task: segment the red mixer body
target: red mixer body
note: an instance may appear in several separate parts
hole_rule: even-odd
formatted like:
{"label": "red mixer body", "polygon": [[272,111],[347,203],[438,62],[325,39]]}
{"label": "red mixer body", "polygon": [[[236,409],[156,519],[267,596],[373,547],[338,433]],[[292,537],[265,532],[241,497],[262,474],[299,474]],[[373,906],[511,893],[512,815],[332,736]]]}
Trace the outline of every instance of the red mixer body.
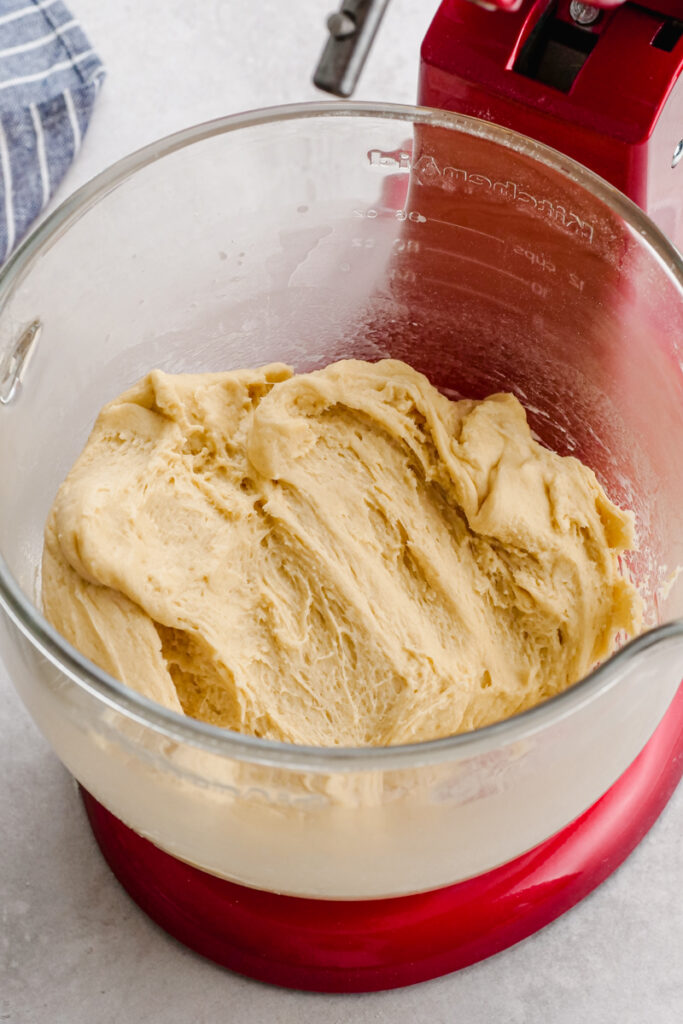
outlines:
{"label": "red mixer body", "polygon": [[572,16],[570,0],[520,0],[491,0],[500,10],[485,9],[466,0],[443,0],[422,44],[418,100],[422,104],[456,111],[504,125],[558,149],[601,175],[641,206],[675,244],[683,248],[683,160],[677,161],[677,150],[683,138],[683,0],[651,0],[649,5],[600,0],[596,5],[606,8],[591,25],[578,25]]}
{"label": "red mixer body", "polygon": [[605,795],[569,826],[534,849],[490,872],[441,889],[397,898],[351,901],[305,899],[247,888],[206,873],[175,859],[127,827],[84,791],[84,804],[96,839],[112,871],[140,907],[167,932],[201,954],[247,976],[286,987],[325,992],[361,992],[405,986],[451,972],[495,954],[545,926],[582,899],[616,869],[653,824],[675,788],[683,770],[683,685],[661,723],[640,755]]}

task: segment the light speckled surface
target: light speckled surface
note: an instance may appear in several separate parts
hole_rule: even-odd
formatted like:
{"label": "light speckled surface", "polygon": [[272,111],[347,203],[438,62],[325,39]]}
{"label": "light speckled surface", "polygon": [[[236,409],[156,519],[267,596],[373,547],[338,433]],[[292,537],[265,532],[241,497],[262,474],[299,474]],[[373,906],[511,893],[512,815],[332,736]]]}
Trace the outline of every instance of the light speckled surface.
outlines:
{"label": "light speckled surface", "polygon": [[[254,984],[206,963],[165,936],[138,911],[108,873],[89,834],[74,786],[29,720],[0,665],[0,1020],[20,1024],[82,1024],[130,1021],[139,1024],[233,1021],[242,1024],[336,1024],[350,1019],[361,1024],[446,1024],[457,1020],[471,1024],[622,1024],[679,1021],[683,995],[683,787],[679,790],[659,822],[623,868],[586,901],[548,929],[511,950],[456,975],[398,992],[352,997],[303,995]],[[99,0],[71,0],[110,70],[84,149],[57,200],[128,151],[186,125],[241,109],[317,98],[308,80],[323,40],[322,22],[333,0],[209,0],[196,6],[180,0],[104,3]],[[356,98],[410,102],[414,99],[419,41],[436,6],[435,0],[394,0]]]}

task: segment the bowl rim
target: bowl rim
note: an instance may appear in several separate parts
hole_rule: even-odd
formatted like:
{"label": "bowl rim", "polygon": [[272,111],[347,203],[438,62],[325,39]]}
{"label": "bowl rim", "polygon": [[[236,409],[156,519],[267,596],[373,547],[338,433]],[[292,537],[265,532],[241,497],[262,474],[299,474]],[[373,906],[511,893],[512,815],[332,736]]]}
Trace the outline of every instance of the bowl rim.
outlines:
{"label": "bowl rim", "polygon": [[[630,663],[656,645],[683,644],[683,620],[670,621],[636,637],[578,682],[546,701],[501,721],[470,732],[420,742],[384,747],[319,747],[298,745],[245,735],[184,716],[155,703],[104,672],[60,636],[21,590],[0,552],[0,604],[30,643],[73,682],[110,708],[166,737],[230,759],[322,772],[401,769],[421,764],[472,757],[523,739],[570,716],[619,683]],[[683,292],[683,257],[639,207],[601,177],[560,152],[509,129],[464,115],[425,107],[380,103],[323,101],[257,109],[204,122],[162,138],[120,159],[73,193],[38,226],[0,270],[0,317],[13,291],[29,271],[35,259],[50,248],[85,213],[135,173],[181,149],[221,134],[272,123],[319,118],[367,118],[396,120],[445,128],[487,139],[540,162],[591,191],[623,219]]]}

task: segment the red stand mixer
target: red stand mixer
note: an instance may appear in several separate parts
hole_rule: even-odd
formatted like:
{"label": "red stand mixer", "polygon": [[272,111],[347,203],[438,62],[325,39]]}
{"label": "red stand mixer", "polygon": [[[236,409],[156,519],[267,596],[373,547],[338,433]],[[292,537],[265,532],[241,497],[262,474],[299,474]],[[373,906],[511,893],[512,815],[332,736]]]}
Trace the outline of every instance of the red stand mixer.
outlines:
{"label": "red stand mixer", "polygon": [[[636,202],[680,249],[683,244],[683,185],[675,171],[683,152],[683,0],[647,0],[637,4],[620,0],[596,0],[595,5],[568,0],[443,0],[422,43],[418,96],[419,104],[454,111],[500,124],[560,150],[599,174]],[[345,0],[339,13],[329,18],[330,38],[314,78],[318,86],[337,95],[350,96],[387,3]]]}
{"label": "red stand mixer", "polygon": [[[605,879],[632,850],[661,812],[683,772],[683,688],[645,749],[607,793],[575,822],[528,853],[485,874],[439,890],[386,900],[322,901],[274,895],[236,886],[179,863],[123,826],[87,794],[84,801],[94,830],[114,871],[141,906],[168,931],[212,959],[257,978],[292,987],[324,991],[365,991],[409,984],[463,967],[509,946],[555,919]],[[646,5],[598,0],[594,6],[569,0],[443,0],[422,43],[418,103],[493,121],[557,148],[600,174],[640,205],[672,240],[683,245],[683,4],[677,0],[651,0]],[[317,86],[339,95],[350,95],[387,4],[347,0],[328,22],[330,37],[314,78]],[[145,882],[152,872],[164,879],[158,893]],[[407,154],[379,154],[377,158],[399,163]],[[164,894],[170,889],[178,894],[172,904]]]}
{"label": "red stand mixer", "polygon": [[[52,723],[68,679],[47,675],[45,709],[25,684],[24,700],[66,764],[99,798],[82,793],[94,834],[111,869],[138,904],[170,934],[214,961],[262,981],[313,991],[360,992],[410,985],[464,967],[502,950],[548,924],[593,890],[626,858],[658,817],[683,773],[683,688],[678,687],[681,664],[670,661],[668,698],[617,779],[617,772],[572,815],[505,857],[491,860],[492,869],[433,877],[429,891],[391,887],[374,891],[407,895],[357,899],[358,892],[326,899],[281,894],[294,891],[325,893],[325,889],[250,888],[191,865],[191,856],[166,852],[106,808],[107,771],[98,792],[86,780],[75,755],[82,737],[76,728],[60,737]],[[593,5],[567,0],[443,0],[422,45],[418,102],[493,122],[560,150],[602,176],[642,207],[675,245],[683,246],[683,0],[653,0],[639,4],[600,0]],[[632,301],[629,259],[639,262],[626,242],[604,280],[593,273],[615,238],[613,207],[596,217],[573,173],[556,163],[534,169],[533,153],[511,149],[508,167],[497,180],[487,162],[497,146],[475,133],[448,132],[428,116],[416,121],[412,147],[393,134],[391,149],[359,146],[360,160],[378,201],[354,210],[348,252],[368,262],[386,242],[385,263],[407,309],[418,308],[427,283],[435,289],[453,284],[437,278],[448,231],[460,240],[445,255],[456,259],[451,276],[468,285],[472,319],[483,274],[496,310],[516,304],[520,324],[531,310],[552,345],[552,331],[568,308],[584,300],[587,321],[625,294]],[[388,1],[346,0],[328,22],[330,37],[314,79],[321,89],[349,96]],[[142,713],[137,705],[123,731],[125,758],[116,764],[122,775],[136,762],[139,734],[156,713],[152,704]],[[452,324],[440,335],[411,335],[416,369],[440,369],[440,353]],[[17,677],[26,662],[34,675],[41,670],[22,633],[19,645],[8,645]],[[105,760],[119,742],[113,709],[103,740],[87,755]],[[360,292],[373,264],[344,262],[335,263]],[[200,833],[204,822],[187,810],[178,791],[177,816],[189,832]],[[583,755],[600,759],[589,719],[583,718]],[[160,764],[176,756],[181,743],[172,737],[154,748]],[[529,791],[542,794],[552,812],[553,780],[531,780]],[[473,359],[467,393],[476,396],[487,386]],[[493,781],[509,768],[497,751],[486,751]],[[430,807],[431,821],[448,813],[446,786]],[[544,312],[542,296],[561,282],[562,302]],[[301,822],[302,842],[311,842],[296,806],[272,812]],[[661,642],[680,641],[680,623],[659,628]],[[17,623],[21,601],[17,587],[4,602]],[[151,820],[157,812],[152,787],[139,795]],[[640,374],[636,357],[619,371],[631,384]],[[296,216],[305,219],[316,196],[296,200]],[[282,154],[289,138],[286,112],[272,117],[282,128]],[[525,736],[509,756],[513,768],[525,758]],[[106,228],[136,221],[116,208]],[[54,654],[57,640],[41,633],[40,652]],[[632,642],[637,655],[649,651],[651,633]],[[74,655],[68,665],[72,677],[90,670]],[[504,270],[496,276],[490,251],[505,254]],[[324,149],[319,137],[310,142],[310,166]],[[321,321],[338,297],[335,292],[318,305]],[[263,843],[278,857],[277,839],[264,829]],[[188,790],[201,773],[190,760],[186,778]],[[647,683],[655,691],[661,665],[654,661]],[[656,429],[643,416],[639,422],[647,443]],[[563,206],[552,188],[562,178],[567,188]],[[407,121],[396,130],[410,134],[412,113],[396,108]],[[662,357],[658,382],[665,382],[672,365]],[[657,388],[647,383],[641,394],[656,403]],[[73,697],[74,704],[91,699],[86,686]],[[508,366],[519,360],[519,350],[502,354]],[[296,273],[306,272],[306,257],[296,255]],[[662,454],[655,466],[662,475],[670,464]],[[431,251],[422,228],[432,219]],[[303,233],[284,235],[295,250]],[[479,198],[485,191],[491,203],[483,215]],[[87,212],[76,227],[87,235]],[[330,231],[318,245],[321,252],[335,233]],[[337,111],[326,108],[325,117],[339,122]],[[256,114],[246,130],[259,130]],[[259,775],[251,788],[258,799]],[[469,782],[453,775],[453,786]],[[160,309],[170,290],[163,286]],[[448,221],[457,208],[459,224]]]}

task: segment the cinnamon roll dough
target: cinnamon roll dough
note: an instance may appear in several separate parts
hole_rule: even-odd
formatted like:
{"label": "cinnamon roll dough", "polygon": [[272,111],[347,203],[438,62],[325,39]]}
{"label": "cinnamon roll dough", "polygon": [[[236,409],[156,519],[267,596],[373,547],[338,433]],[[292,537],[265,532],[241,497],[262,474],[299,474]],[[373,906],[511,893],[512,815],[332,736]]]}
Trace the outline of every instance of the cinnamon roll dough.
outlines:
{"label": "cinnamon roll dough", "polygon": [[523,407],[511,394],[496,394],[483,401],[450,401],[402,361],[375,362],[343,361],[311,374],[294,375],[286,365],[198,375],[170,375],[155,370],[101,411],[85,449],[57,494],[46,528],[42,578],[44,611],[51,622],[82,653],[127,685],[169,708],[242,733],[308,745],[384,745],[424,740],[480,727],[525,709],[571,685],[613,650],[616,635],[638,631],[640,597],[620,570],[619,555],[633,544],[633,516],[609,501],[590,468],[547,450],[532,438]]}

